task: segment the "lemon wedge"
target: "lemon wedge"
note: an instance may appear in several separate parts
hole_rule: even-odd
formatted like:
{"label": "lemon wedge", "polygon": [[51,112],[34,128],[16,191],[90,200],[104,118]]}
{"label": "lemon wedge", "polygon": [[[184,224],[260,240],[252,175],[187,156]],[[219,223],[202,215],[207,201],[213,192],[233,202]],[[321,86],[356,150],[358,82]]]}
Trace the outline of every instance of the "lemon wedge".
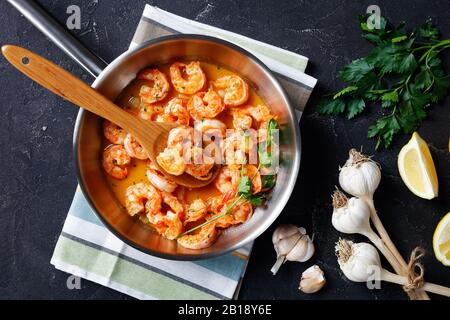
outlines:
{"label": "lemon wedge", "polygon": [[417,132],[414,132],[410,140],[401,150],[398,156],[398,168],[402,179],[411,192],[420,197],[426,199],[432,199],[438,196],[438,181],[436,171],[432,157],[427,144],[419,135]]}
{"label": "lemon wedge", "polygon": [[436,258],[446,266],[450,266],[450,211],[441,219],[437,226],[433,236],[433,247]]}

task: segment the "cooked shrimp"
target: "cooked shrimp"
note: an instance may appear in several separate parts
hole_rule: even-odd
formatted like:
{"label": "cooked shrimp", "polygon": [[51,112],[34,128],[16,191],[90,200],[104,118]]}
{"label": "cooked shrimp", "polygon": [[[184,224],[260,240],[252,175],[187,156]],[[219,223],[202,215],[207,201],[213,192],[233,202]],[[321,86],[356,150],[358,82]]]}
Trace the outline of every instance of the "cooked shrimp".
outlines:
{"label": "cooked shrimp", "polygon": [[194,138],[194,131],[192,128],[186,127],[178,127],[170,130],[168,137],[168,147],[171,148],[175,148],[182,149],[186,148],[190,149],[192,147]]}
{"label": "cooked shrimp", "polygon": [[166,192],[162,192],[162,197],[164,204],[165,204],[173,211],[178,214],[180,214],[184,211],[184,207],[182,203],[178,200],[178,198]]}
{"label": "cooked shrimp", "polygon": [[215,119],[204,119],[201,121],[196,121],[194,127],[194,129],[200,132],[204,133],[208,131],[209,130],[213,129],[221,130],[224,134],[227,128],[226,125],[222,121]]}
{"label": "cooked shrimp", "polygon": [[218,190],[223,194],[229,191],[235,191],[238,186],[238,185],[240,178],[240,173],[239,169],[235,168],[231,168],[230,166],[225,166],[220,169],[220,171],[215,181],[215,185]]}
{"label": "cooked shrimp", "polygon": [[233,118],[233,127],[236,129],[241,129],[246,130],[251,128],[252,126],[252,118],[248,113],[244,111],[240,108],[236,108],[231,110],[231,111]]}
{"label": "cooked shrimp", "polygon": [[[249,219],[253,212],[253,208],[251,204],[247,201],[242,200],[235,204],[229,212],[224,216],[220,218],[215,221],[216,227],[221,228],[227,228],[233,225],[239,224],[243,223]],[[221,208],[224,213],[228,208],[230,204],[229,203]]]}
{"label": "cooked shrimp", "polygon": [[185,235],[177,239],[178,243],[183,247],[190,249],[201,249],[206,248],[212,245],[216,240],[220,233],[215,227],[215,223],[207,224],[200,228],[200,232],[195,234],[191,234]]}
{"label": "cooked shrimp", "polygon": [[126,139],[125,137],[124,145],[125,149],[130,156],[131,157],[136,158],[142,160],[148,159],[148,156],[145,150],[139,143],[131,134],[127,134]]}
{"label": "cooked shrimp", "polygon": [[243,111],[247,112],[250,116],[258,122],[261,122],[270,120],[273,116],[270,111],[268,107],[264,105],[261,105],[253,106],[250,105],[248,106],[243,107]]}
{"label": "cooked shrimp", "polygon": [[196,120],[202,120],[206,118],[214,118],[220,113],[224,110],[224,105],[222,99],[217,92],[210,88],[207,92],[200,92],[192,96],[189,100],[187,106],[188,111],[192,118]]}
{"label": "cooked shrimp", "polygon": [[198,164],[187,164],[186,167],[186,173],[200,180],[208,180],[212,174],[211,170],[214,166],[214,162],[208,162],[210,163]]}
{"label": "cooked shrimp", "polygon": [[246,154],[248,154],[248,163],[252,164],[257,163],[257,132],[252,129],[244,130],[238,130],[233,133],[226,138],[224,142],[223,156],[227,164],[242,164],[246,159]]}
{"label": "cooked shrimp", "polygon": [[151,185],[147,183],[137,183],[137,184],[129,186],[126,191],[125,205],[128,212],[131,216],[142,213],[146,212],[160,212],[161,208],[161,197],[158,191]]}
{"label": "cooked shrimp", "polygon": [[260,173],[257,167],[253,165],[246,165],[245,173],[249,178],[252,182],[252,193],[255,194],[260,192],[262,188],[262,184],[261,177]]}
{"label": "cooked shrimp", "polygon": [[202,199],[198,198],[193,201],[189,206],[186,211],[186,214],[184,223],[193,222],[198,220],[202,218],[207,212],[208,207],[206,203]]}
{"label": "cooked shrimp", "polygon": [[210,212],[215,213],[220,213],[221,208],[224,206],[227,200],[224,199],[229,196],[227,195],[233,193],[234,196],[234,192],[230,192],[227,194],[217,196],[209,197],[206,201],[207,207]]}
{"label": "cooked shrimp", "polygon": [[104,150],[102,160],[102,164],[105,171],[111,176],[116,179],[121,180],[125,179],[128,174],[128,170],[126,166],[131,163],[131,159],[125,149],[122,145],[110,145]]}
{"label": "cooked shrimp", "polygon": [[124,143],[125,138],[127,134],[124,130],[115,124],[107,120],[105,120],[103,124],[103,131],[104,135],[110,142],[114,144],[123,145]]}
{"label": "cooked shrimp", "polygon": [[174,87],[178,92],[189,95],[194,94],[199,91],[203,88],[206,82],[206,77],[198,61],[193,61],[186,65],[186,64],[180,62],[176,62],[170,66],[170,75],[172,83]]}
{"label": "cooked shrimp", "polygon": [[189,174],[193,176],[198,179],[209,179],[209,174],[214,165],[214,159],[206,155],[200,147],[192,147],[185,155],[187,160],[185,171]]}
{"label": "cooked shrimp", "polygon": [[148,168],[146,172],[146,175],[151,184],[161,191],[167,192],[169,193],[174,192],[178,185],[174,182],[170,180],[162,174],[156,170],[152,168]]}
{"label": "cooked shrimp", "polygon": [[166,149],[157,156],[157,161],[160,166],[168,173],[174,175],[180,175],[184,173],[186,166],[184,159],[180,153],[180,150],[173,148],[164,148]]}
{"label": "cooked shrimp", "polygon": [[147,222],[151,224],[160,234],[164,232],[166,228],[166,226],[164,222],[164,218],[165,214],[162,213],[160,210],[156,211],[157,210],[146,210],[146,215],[145,215]]}
{"label": "cooked shrimp", "polygon": [[169,83],[165,75],[157,69],[147,69],[140,72],[137,79],[148,80],[150,85],[145,85],[141,86],[139,94],[142,99],[147,103],[154,103],[163,100],[167,95],[169,91]]}
{"label": "cooked shrimp", "polygon": [[229,76],[224,76],[214,81],[213,84],[214,88],[218,90],[219,95],[223,98],[225,105],[231,107],[238,106],[244,104],[248,100],[249,94],[248,85],[243,79],[236,75],[227,75]]}
{"label": "cooked shrimp", "polygon": [[189,114],[185,106],[186,104],[186,100],[178,98],[172,98],[166,105],[163,113],[157,116],[156,121],[161,122],[175,122],[181,125],[188,126],[190,121]]}
{"label": "cooked shrimp", "polygon": [[223,163],[222,152],[224,144],[224,140],[226,132],[226,125],[222,121],[215,119],[205,119],[201,121],[195,121],[195,125],[194,128],[196,133],[200,132],[202,137],[201,141],[203,145],[204,149],[204,154],[209,157],[214,159],[216,163]]}
{"label": "cooked shrimp", "polygon": [[183,224],[178,214],[168,210],[166,214],[160,212],[156,213],[148,213],[143,220],[148,223],[153,227],[154,227],[157,232],[166,238],[170,240],[174,239],[182,233],[183,229]]}
{"label": "cooked shrimp", "polygon": [[167,228],[166,228],[162,234],[164,237],[170,240],[173,240],[179,236],[183,231],[183,224],[179,217],[179,214],[173,212],[169,210],[165,216],[164,217],[163,221]]}
{"label": "cooked shrimp", "polygon": [[144,120],[146,120],[155,121],[157,117],[163,113],[164,109],[163,105],[158,103],[150,104],[144,102],[143,101],[138,111],[135,115],[140,118]]}

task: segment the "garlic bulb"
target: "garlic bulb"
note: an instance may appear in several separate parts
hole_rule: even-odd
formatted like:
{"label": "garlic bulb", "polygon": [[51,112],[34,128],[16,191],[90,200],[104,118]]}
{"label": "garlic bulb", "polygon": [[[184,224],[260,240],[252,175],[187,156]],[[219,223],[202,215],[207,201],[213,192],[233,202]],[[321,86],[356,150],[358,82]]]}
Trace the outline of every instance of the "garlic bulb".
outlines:
{"label": "garlic bulb", "polygon": [[367,243],[354,243],[351,241],[340,239],[336,245],[336,250],[338,258],[338,263],[343,273],[349,280],[357,282],[366,282],[373,273],[373,267],[382,266],[378,252],[375,247]]}
{"label": "garlic bulb", "polygon": [[354,197],[348,199],[343,193],[338,190],[336,190],[332,197],[333,199],[333,206],[332,223],[335,229],[343,233],[350,234],[355,234],[357,233],[362,234],[373,233],[373,232],[370,226],[370,208],[364,200]]}
{"label": "garlic bulb", "polygon": [[348,199],[341,191],[336,190],[332,196],[333,202],[333,208],[332,223],[335,229],[343,233],[350,234],[360,234],[365,236],[376,246],[394,268],[395,269],[398,263],[395,257],[382,240],[373,230],[370,225],[370,218],[371,210],[367,202],[359,198],[353,197]]}
{"label": "garlic bulb", "polygon": [[305,293],[314,293],[320,290],[326,283],[325,277],[323,272],[318,265],[313,265],[302,273],[302,274],[299,286],[299,290]]}
{"label": "garlic bulb", "polygon": [[272,240],[277,256],[277,260],[271,270],[271,272],[275,275],[281,266],[286,260],[291,261],[305,262],[305,261],[309,260],[314,253],[314,246],[312,241],[306,233],[306,229],[292,225],[281,225],[273,232]]}
{"label": "garlic bulb", "polygon": [[340,169],[339,180],[340,185],[344,191],[354,196],[361,197],[372,197],[380,182],[381,178],[381,172],[378,164],[366,156],[352,148],[349,153],[349,157],[344,166]]}
{"label": "garlic bulb", "polygon": [[[407,276],[399,275],[388,271],[382,267],[379,255],[375,247],[367,243],[355,243],[340,238],[336,246],[336,251],[338,258],[338,262],[341,269],[344,274],[349,280],[357,282],[366,282],[370,280],[376,280],[394,283],[404,286],[419,288],[431,292],[445,296],[450,297],[450,288],[435,284],[423,281],[423,273],[416,275],[414,271]],[[374,270],[378,270],[378,279],[371,279],[374,275]]]}

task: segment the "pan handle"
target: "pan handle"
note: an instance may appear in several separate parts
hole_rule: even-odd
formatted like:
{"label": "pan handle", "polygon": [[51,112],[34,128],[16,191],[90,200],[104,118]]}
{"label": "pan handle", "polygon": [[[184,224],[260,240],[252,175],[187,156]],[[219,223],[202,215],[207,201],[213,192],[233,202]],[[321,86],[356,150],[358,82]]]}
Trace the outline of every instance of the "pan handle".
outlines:
{"label": "pan handle", "polygon": [[36,27],[49,38],[54,43],[67,54],[76,62],[96,78],[108,64],[102,59],[94,54],[83,45],[69,32],[52,17],[38,4],[32,0],[6,0],[11,4],[19,11]]}

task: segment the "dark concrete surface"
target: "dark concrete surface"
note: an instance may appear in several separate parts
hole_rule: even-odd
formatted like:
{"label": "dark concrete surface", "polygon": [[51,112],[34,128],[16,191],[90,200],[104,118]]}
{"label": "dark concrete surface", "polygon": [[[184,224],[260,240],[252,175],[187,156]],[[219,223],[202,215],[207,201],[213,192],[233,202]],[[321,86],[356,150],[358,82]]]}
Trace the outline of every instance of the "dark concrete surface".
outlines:
{"label": "dark concrete surface", "polygon": [[[307,56],[311,59],[307,72],[320,80],[301,122],[303,141],[301,172],[293,196],[274,226],[257,239],[240,294],[240,299],[406,299],[399,286],[383,284],[381,290],[368,291],[364,284],[355,284],[345,279],[339,270],[333,251],[333,246],[339,235],[330,224],[330,196],[337,181],[338,167],[346,159],[349,148],[362,146],[365,152],[373,153],[374,142],[366,139],[366,129],[378,110],[370,110],[353,121],[319,116],[315,108],[322,92],[340,87],[334,77],[340,67],[370,50],[370,45],[361,38],[356,22],[356,16],[364,12],[369,4],[379,4],[384,15],[396,22],[404,20],[415,26],[430,17],[438,24],[444,36],[450,38],[450,4],[446,1],[303,1],[299,0],[283,1],[196,1],[60,0],[40,0],[41,4],[61,22],[65,22],[67,5],[78,4],[82,9],[82,29],[74,33],[82,42],[107,61],[111,61],[127,48],[146,2],[185,17],[243,34]],[[72,132],[77,110],[24,77],[0,58],[0,162],[2,167],[0,171],[0,298],[16,299],[29,298],[62,299],[130,299],[124,295],[84,279],[81,290],[68,290],[66,284],[67,274],[55,270],[49,262],[77,184],[74,169],[72,150]],[[402,254],[406,257],[416,245],[424,246],[429,253],[424,260],[427,280],[450,286],[450,270],[435,260],[432,253],[431,240],[436,223],[450,208],[450,166],[448,149],[450,111],[448,98],[443,104],[431,107],[428,118],[418,131],[429,142],[440,180],[440,197],[432,201],[422,200],[411,194],[403,184],[397,171],[396,158],[401,147],[409,138],[404,136],[397,139],[390,150],[376,152],[374,159],[382,165],[382,181],[375,198],[381,218]],[[11,43],[27,47],[48,58],[89,82],[93,80],[13,9],[5,0],[0,1],[0,44]],[[271,241],[272,228],[281,223],[292,223],[306,227],[310,234],[314,233],[317,252],[308,263],[287,263],[274,278],[269,271],[275,259]],[[325,270],[328,284],[320,293],[312,295],[300,294],[297,289],[301,272],[315,262]],[[447,68],[450,61],[446,54]]]}

